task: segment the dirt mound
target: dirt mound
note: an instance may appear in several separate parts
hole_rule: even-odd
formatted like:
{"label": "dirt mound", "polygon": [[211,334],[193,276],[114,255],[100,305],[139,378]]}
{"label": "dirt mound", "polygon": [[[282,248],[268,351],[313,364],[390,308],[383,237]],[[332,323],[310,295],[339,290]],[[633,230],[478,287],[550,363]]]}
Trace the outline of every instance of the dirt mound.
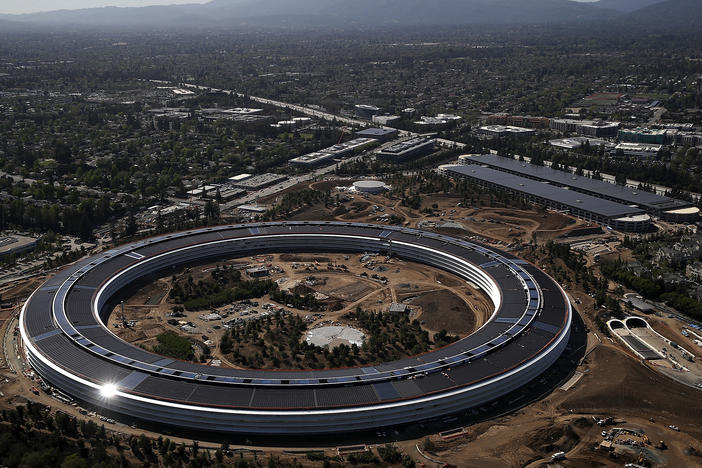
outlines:
{"label": "dirt mound", "polygon": [[334,216],[340,216],[349,212],[345,205],[341,205],[334,210],[333,210],[331,214]]}
{"label": "dirt mound", "polygon": [[461,237],[467,234],[466,230],[457,228],[449,227],[441,227],[434,229],[434,231],[448,236],[457,237]]}
{"label": "dirt mound", "polygon": [[577,222],[574,219],[562,214],[549,212],[544,218],[540,219],[540,230],[559,230],[567,228]]}
{"label": "dirt mound", "polygon": [[366,209],[370,206],[370,203],[362,201],[356,201],[351,203],[351,206],[353,210],[358,212],[362,211]]}
{"label": "dirt mound", "polygon": [[304,296],[310,294],[314,294],[315,290],[306,285],[302,284],[300,284],[290,289],[293,294]]}
{"label": "dirt mound", "polygon": [[355,201],[350,204],[350,209],[343,215],[343,219],[351,220],[361,218],[367,216],[366,210],[370,207],[370,203],[363,201]]}
{"label": "dirt mound", "polygon": [[455,334],[467,334],[473,331],[476,325],[476,318],[473,312],[461,298],[449,291],[441,290],[420,295],[411,302],[411,304],[422,308],[422,314],[417,318],[424,322],[424,326],[430,330],[435,331],[439,331],[443,329]]}
{"label": "dirt mound", "polygon": [[552,426],[539,431],[535,431],[528,434],[526,438],[525,445],[542,454],[547,454],[559,451],[568,451],[574,447],[580,440],[580,438],[570,425],[564,425],[562,426]]}
{"label": "dirt mound", "polygon": [[147,337],[143,330],[132,329],[126,328],[118,329],[117,334],[119,337],[128,342],[134,342],[142,340],[147,338]]}
{"label": "dirt mound", "polygon": [[[437,272],[436,280],[441,282],[442,285],[449,287],[461,287],[464,283],[456,277],[442,274]],[[466,295],[473,295],[467,292]]]}
{"label": "dirt mound", "polygon": [[298,221],[332,221],[336,218],[331,214],[329,209],[322,204],[304,208],[288,218],[289,220]]}
{"label": "dirt mound", "polygon": [[573,426],[580,429],[592,427],[594,423],[592,419],[586,418],[577,418],[579,419],[575,419],[572,423]]}
{"label": "dirt mound", "polygon": [[311,184],[310,187],[320,191],[330,191],[338,187],[343,186],[347,187],[352,184],[352,180],[331,180],[329,181],[321,181]]}

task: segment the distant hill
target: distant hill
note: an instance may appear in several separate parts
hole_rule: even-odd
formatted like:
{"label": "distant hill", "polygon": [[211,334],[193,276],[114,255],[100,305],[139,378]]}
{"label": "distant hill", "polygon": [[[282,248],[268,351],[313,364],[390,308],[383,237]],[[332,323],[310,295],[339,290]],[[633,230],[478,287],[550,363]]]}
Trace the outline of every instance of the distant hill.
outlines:
{"label": "distant hill", "polygon": [[16,21],[8,20],[0,18],[0,31],[7,32],[19,32],[26,31],[27,29],[26,25],[20,22]]}
{"label": "distant hill", "polygon": [[600,0],[591,4],[594,6],[627,13],[635,11],[653,4],[661,2],[663,0]]}
{"label": "distant hill", "polygon": [[670,28],[693,28],[702,27],[702,0],[666,0],[633,12],[629,17],[632,23],[663,26]]}
{"label": "distant hill", "polygon": [[234,27],[242,25],[261,24],[287,26],[303,25],[330,26],[352,26],[458,24],[526,24],[563,23],[611,18],[619,13],[568,0],[215,0],[205,5],[182,5],[135,8],[99,8],[79,10],[66,10],[14,16],[4,15],[5,19],[39,24],[136,27]]}

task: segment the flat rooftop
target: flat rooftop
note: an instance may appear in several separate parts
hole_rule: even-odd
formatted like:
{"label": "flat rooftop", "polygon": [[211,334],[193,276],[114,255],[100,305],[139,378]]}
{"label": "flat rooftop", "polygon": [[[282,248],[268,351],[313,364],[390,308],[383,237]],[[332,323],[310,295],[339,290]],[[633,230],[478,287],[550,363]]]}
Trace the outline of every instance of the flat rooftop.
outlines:
{"label": "flat rooftop", "polygon": [[382,137],[395,134],[398,131],[394,129],[372,128],[361,130],[356,132],[356,135],[363,137]]}
{"label": "flat rooftop", "polygon": [[0,236],[0,255],[6,254],[6,253],[20,249],[37,242],[36,238],[13,234],[13,235],[4,236]]}
{"label": "flat rooftop", "polygon": [[536,179],[559,185],[568,186],[578,190],[617,200],[628,205],[637,205],[649,210],[668,210],[686,207],[692,205],[688,202],[682,201],[652,193],[635,189],[561,171],[542,166],[538,166],[513,159],[494,155],[473,155],[465,159],[476,164],[482,164],[503,171],[515,171],[527,177]]}
{"label": "flat rooftop", "polygon": [[522,133],[534,133],[536,130],[522,127],[506,125],[500,125],[496,124],[494,125],[489,125],[480,127],[480,130],[484,131],[497,132]]}
{"label": "flat rooftop", "polygon": [[549,141],[550,145],[557,147],[571,149],[579,148],[587,143],[590,147],[596,147],[603,146],[608,149],[613,148],[617,145],[606,140],[584,137],[572,137],[568,138],[554,139]]}
{"label": "flat rooftop", "polygon": [[505,189],[515,189],[525,194],[534,196],[560,203],[574,209],[584,210],[605,217],[613,219],[635,216],[644,214],[643,210],[578,192],[559,186],[519,176],[487,167],[471,165],[444,166],[449,172],[471,177],[497,185]]}
{"label": "flat rooftop", "polygon": [[335,154],[327,152],[314,152],[303,155],[299,156],[290,160],[291,163],[305,164],[309,164],[320,161],[333,158]]}
{"label": "flat rooftop", "polygon": [[662,149],[662,145],[657,144],[635,143],[619,143],[615,148],[616,150],[629,151],[646,152],[657,153]]}
{"label": "flat rooftop", "polygon": [[243,173],[229,178],[228,180],[236,182],[238,182],[246,180],[252,177],[254,175],[246,173]]}
{"label": "flat rooftop", "polygon": [[418,137],[394,144],[386,148],[379,152],[379,154],[389,154],[398,155],[429,143],[433,145],[434,140],[427,139],[422,137]]}
{"label": "flat rooftop", "polygon": [[336,156],[344,156],[355,149],[375,142],[376,140],[372,138],[357,138],[349,141],[340,143],[324,149],[296,157],[290,160],[291,163],[308,164],[332,158]]}
{"label": "flat rooftop", "polygon": [[236,182],[234,186],[247,189],[250,188],[255,188],[267,184],[272,184],[279,181],[286,180],[287,176],[284,175],[269,173],[258,175],[240,182]]}

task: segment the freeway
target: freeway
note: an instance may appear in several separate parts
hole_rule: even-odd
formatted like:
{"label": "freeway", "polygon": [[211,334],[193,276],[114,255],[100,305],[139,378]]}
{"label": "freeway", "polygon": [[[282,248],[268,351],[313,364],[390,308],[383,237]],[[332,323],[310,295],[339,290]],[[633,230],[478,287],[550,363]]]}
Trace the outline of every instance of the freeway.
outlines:
{"label": "freeway", "polygon": [[[222,211],[229,211],[242,204],[247,204],[280,192],[300,183],[313,180],[318,177],[333,172],[335,165],[329,165],[306,174],[296,176],[280,183],[250,193],[240,198],[228,202],[221,205]],[[294,111],[306,115],[328,121],[363,127],[373,126],[371,122],[338,115],[301,105],[293,104],[267,98],[254,96],[247,96],[250,100],[263,104]],[[213,91],[230,93],[242,97],[246,95],[235,91],[214,88],[193,84],[182,84],[183,87],[205,91]],[[444,139],[435,139],[438,145],[448,148],[465,148],[465,143]],[[403,138],[409,138],[419,136],[421,134],[386,126],[379,126],[386,129],[398,130],[398,135]],[[368,154],[364,152],[357,156],[347,159],[346,162],[356,160]]]}
{"label": "freeway", "polygon": [[[232,209],[237,206],[254,202],[258,200],[280,192],[300,183],[311,181],[316,178],[335,171],[336,165],[332,164],[315,170],[305,174],[297,175],[280,183],[249,193],[243,197],[230,201],[221,205],[222,210],[227,211]],[[356,160],[363,157],[366,153],[365,152],[351,158],[345,160],[345,162]]]}
{"label": "freeway", "polygon": [[[248,96],[252,101],[280,108],[292,110],[307,115],[329,121],[333,121],[363,127],[375,126],[371,122],[338,115],[305,106],[283,102],[267,98],[254,96]],[[233,93],[240,97],[246,96],[233,90],[226,90],[216,89],[205,86],[190,84],[185,84],[182,86],[200,90],[209,90]],[[465,144],[451,140],[443,139],[436,139],[437,144],[450,148],[465,148]],[[398,129],[393,127],[385,126],[378,126],[385,129],[398,130],[399,137],[416,137],[422,134]]]}

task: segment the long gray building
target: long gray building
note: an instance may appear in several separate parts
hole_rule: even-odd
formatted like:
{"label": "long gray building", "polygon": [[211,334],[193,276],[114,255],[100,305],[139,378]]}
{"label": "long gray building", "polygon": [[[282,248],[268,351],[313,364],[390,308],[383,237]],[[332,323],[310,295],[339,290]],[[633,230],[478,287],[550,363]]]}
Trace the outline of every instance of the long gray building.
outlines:
{"label": "long gray building", "polygon": [[459,157],[459,161],[464,164],[481,165],[497,170],[544,182],[563,187],[567,187],[574,191],[623,204],[639,207],[649,214],[660,218],[665,221],[680,223],[695,222],[699,220],[700,210],[690,202],[679,200],[649,192],[593,179],[586,176],[581,176],[543,166],[534,165],[511,158],[494,155],[467,155]]}
{"label": "long gray building", "polygon": [[508,192],[521,197],[531,202],[540,204],[550,208],[570,214],[582,219],[607,226],[619,231],[630,232],[643,232],[650,229],[650,218],[643,210],[571,190],[567,187],[554,185],[486,167],[477,165],[442,165],[440,170],[444,175],[458,179],[465,179],[476,185]]}

